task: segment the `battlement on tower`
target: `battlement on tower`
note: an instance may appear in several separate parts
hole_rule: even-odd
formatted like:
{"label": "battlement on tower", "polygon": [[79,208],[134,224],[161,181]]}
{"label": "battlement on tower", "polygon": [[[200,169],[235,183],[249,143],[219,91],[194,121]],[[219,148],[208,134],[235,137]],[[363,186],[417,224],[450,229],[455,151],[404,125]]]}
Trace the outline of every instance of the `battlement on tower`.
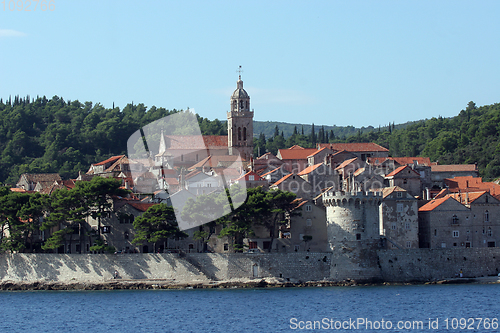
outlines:
{"label": "battlement on tower", "polygon": [[378,197],[382,198],[382,192],[378,191],[377,192],[369,191],[346,191],[325,191],[323,194],[324,197],[328,197],[335,198],[340,197],[344,198],[365,197],[372,197],[370,198]]}

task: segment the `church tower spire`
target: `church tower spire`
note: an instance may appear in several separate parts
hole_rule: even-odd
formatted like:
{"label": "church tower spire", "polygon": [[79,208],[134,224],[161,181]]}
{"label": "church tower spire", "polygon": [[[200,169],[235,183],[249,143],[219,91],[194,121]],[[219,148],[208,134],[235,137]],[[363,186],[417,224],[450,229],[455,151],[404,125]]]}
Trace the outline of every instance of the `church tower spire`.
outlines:
{"label": "church tower spire", "polygon": [[243,82],[241,79],[241,65],[238,70],[239,74],[236,90],[233,93],[230,99],[230,110],[227,114],[228,124],[228,146],[230,155],[235,155],[240,154],[243,159],[249,161],[253,154],[253,118],[254,112],[250,110],[250,98],[247,92],[243,88]]}

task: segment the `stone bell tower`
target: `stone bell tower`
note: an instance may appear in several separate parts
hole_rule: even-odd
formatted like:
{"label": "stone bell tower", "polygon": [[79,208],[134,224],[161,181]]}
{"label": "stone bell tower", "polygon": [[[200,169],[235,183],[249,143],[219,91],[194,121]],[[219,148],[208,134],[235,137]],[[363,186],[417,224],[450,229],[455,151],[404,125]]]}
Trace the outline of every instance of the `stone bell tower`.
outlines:
{"label": "stone bell tower", "polygon": [[253,118],[254,112],[250,110],[250,98],[246,91],[243,88],[243,82],[241,79],[241,65],[238,71],[240,73],[236,89],[233,93],[230,99],[230,110],[227,114],[228,124],[228,145],[229,155],[235,155],[240,154],[243,159],[249,161],[253,154]]}

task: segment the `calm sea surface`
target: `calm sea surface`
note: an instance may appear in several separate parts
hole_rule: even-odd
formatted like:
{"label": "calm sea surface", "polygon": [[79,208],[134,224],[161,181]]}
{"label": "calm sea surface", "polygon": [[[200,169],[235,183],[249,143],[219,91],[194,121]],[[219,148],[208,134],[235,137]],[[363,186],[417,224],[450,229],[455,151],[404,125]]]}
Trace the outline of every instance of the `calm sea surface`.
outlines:
{"label": "calm sea surface", "polygon": [[[494,318],[500,318],[500,285],[417,285],[411,286],[343,287],[259,289],[203,290],[91,291],[52,292],[48,291],[20,292],[0,292],[0,332],[299,332],[347,331],[358,332],[500,332]],[[481,321],[471,318],[488,318]],[[425,328],[418,327],[421,322]]]}

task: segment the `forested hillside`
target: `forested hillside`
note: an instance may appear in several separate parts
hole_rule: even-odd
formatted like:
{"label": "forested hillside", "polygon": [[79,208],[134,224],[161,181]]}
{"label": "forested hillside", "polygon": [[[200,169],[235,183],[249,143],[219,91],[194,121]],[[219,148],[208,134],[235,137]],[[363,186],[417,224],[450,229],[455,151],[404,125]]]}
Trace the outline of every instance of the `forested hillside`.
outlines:
{"label": "forested hillside", "polygon": [[[101,105],[88,102],[66,101],[56,96],[49,100],[44,97],[33,100],[28,96],[24,98],[17,97],[7,101],[0,100],[0,182],[15,184],[21,173],[59,172],[63,178],[75,178],[80,170],[87,171],[91,163],[105,159],[112,155],[125,154],[128,137],[142,126],[178,111],[154,107],[148,109],[142,104],[129,104],[121,110],[117,108],[105,108]],[[226,123],[216,120],[212,121],[198,117],[201,129],[203,134],[212,134],[227,135]]]}
{"label": "forested hillside", "polygon": [[391,156],[425,156],[430,157],[431,161],[437,161],[441,164],[471,164],[478,163],[480,174],[486,180],[490,180],[500,177],[500,103],[479,107],[470,101],[467,108],[461,111],[458,116],[447,118],[440,117],[416,122],[399,129],[395,124],[363,133],[359,129],[357,134],[345,138],[337,136],[323,127],[313,127],[311,132],[303,134],[297,127],[291,137],[286,137],[277,125],[271,138],[266,138],[261,134],[255,142],[255,151],[260,150],[261,154],[268,150],[276,154],[277,149],[289,147],[296,144],[306,147],[314,147],[316,143],[337,142],[375,142],[389,149]]}
{"label": "forested hillside", "polygon": [[[33,99],[29,97],[4,101],[0,99],[0,182],[14,184],[22,173],[59,172],[63,178],[75,178],[80,171],[86,171],[91,163],[103,160],[113,155],[126,154],[126,144],[130,135],[146,124],[179,111],[153,107],[147,108],[142,104],[129,104],[121,110],[117,107],[107,108],[90,102],[66,101],[56,96],[49,100],[44,97]],[[392,156],[426,156],[442,164],[478,163],[481,175],[489,180],[500,177],[500,104],[478,107],[471,101],[466,109],[453,118],[434,118],[404,125],[391,125],[366,131],[358,129],[356,134],[345,137],[337,133],[334,126],[294,125],[290,135],[286,135],[279,125],[275,124],[271,136],[255,131],[254,149],[255,155],[269,151],[276,153],[278,149],[298,144],[304,147],[314,147],[316,143],[329,142],[375,142],[389,149]],[[202,134],[227,135],[226,121],[210,120],[198,116]]]}
{"label": "forested hillside", "polygon": [[477,162],[480,173],[485,179],[490,180],[500,177],[500,103],[478,107],[471,100],[465,110],[461,111],[458,116],[450,118],[434,118],[413,124],[401,130],[395,130],[390,133],[386,131],[376,131],[349,138],[353,142],[357,141],[366,142],[373,141],[389,149],[392,156],[428,156],[433,161],[437,161],[441,164],[473,164]]}

